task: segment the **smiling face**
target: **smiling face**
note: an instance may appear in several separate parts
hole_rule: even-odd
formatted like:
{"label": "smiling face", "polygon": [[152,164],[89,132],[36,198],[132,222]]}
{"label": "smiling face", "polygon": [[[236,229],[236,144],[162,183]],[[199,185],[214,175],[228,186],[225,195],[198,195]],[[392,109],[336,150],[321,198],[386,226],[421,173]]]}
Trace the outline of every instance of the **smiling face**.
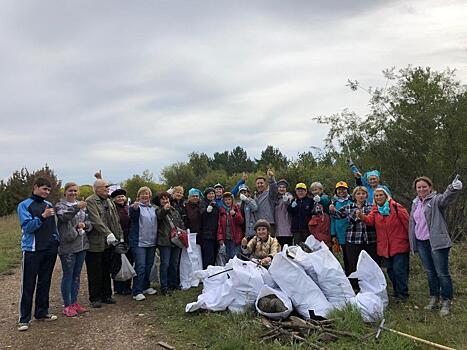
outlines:
{"label": "smiling face", "polygon": [[215,196],[217,197],[221,197],[224,191],[222,187],[216,187],[215,190]]}
{"label": "smiling face", "polygon": [[299,188],[297,189],[296,190],[296,194],[297,198],[301,199],[305,197],[307,192],[305,189]]}
{"label": "smiling face", "polygon": [[166,204],[170,203],[170,198],[166,196],[164,196],[160,198],[160,203],[163,208]]}
{"label": "smiling face", "polygon": [[386,201],[388,197],[387,196],[383,191],[379,190],[378,190],[374,192],[374,199],[377,205],[382,206]]}
{"label": "smiling face", "polygon": [[173,198],[178,201],[182,199],[183,197],[183,191],[179,190],[177,190],[173,192]]}
{"label": "smiling face", "polygon": [[113,199],[115,203],[120,205],[124,205],[126,201],[126,196],[122,194],[117,196]]}
{"label": "smiling face", "polygon": [[266,241],[269,235],[268,230],[267,228],[263,226],[259,226],[258,228],[257,226],[256,233],[257,237],[259,237],[262,241]]}
{"label": "smiling face", "polygon": [[141,191],[139,195],[138,200],[145,205],[146,205],[150,202],[151,198],[151,193],[148,191]]}
{"label": "smiling face", "polygon": [[287,188],[284,184],[280,184],[278,187],[278,192],[280,195],[284,195],[287,191]]}
{"label": "smiling face", "polygon": [[320,197],[323,192],[322,188],[318,187],[317,188],[316,186],[311,188],[311,192],[313,195],[314,196],[319,195]]}
{"label": "smiling face", "polygon": [[339,197],[343,198],[347,196],[348,195],[348,191],[347,188],[343,187],[338,187],[336,190],[336,195]]}
{"label": "smiling face", "polygon": [[257,191],[260,192],[260,193],[265,191],[266,189],[266,183],[264,179],[260,178],[258,179],[257,179],[255,183]]}
{"label": "smiling face", "polygon": [[71,203],[75,202],[77,197],[79,193],[79,190],[78,186],[73,186],[75,185],[71,186],[66,189],[64,194],[67,201]]}
{"label": "smiling face", "polygon": [[378,177],[373,175],[368,177],[368,183],[372,188],[376,188],[379,184],[380,182]]}
{"label": "smiling face", "polygon": [[211,191],[212,192],[208,192],[206,195],[207,200],[209,201],[213,201],[215,198],[215,192]]}
{"label": "smiling face", "polygon": [[421,180],[418,180],[415,185],[416,191],[418,196],[423,199],[427,196],[432,192],[432,186],[425,181]]}
{"label": "smiling face", "polygon": [[34,185],[33,190],[33,194],[38,196],[42,198],[47,198],[51,191],[51,188],[47,186],[40,186]]}
{"label": "smiling face", "polygon": [[223,200],[226,206],[231,207],[233,203],[233,201],[232,197],[225,197]]}
{"label": "smiling face", "polygon": [[191,203],[198,203],[199,201],[199,196],[197,195],[191,195],[190,197],[189,195],[188,202]]}

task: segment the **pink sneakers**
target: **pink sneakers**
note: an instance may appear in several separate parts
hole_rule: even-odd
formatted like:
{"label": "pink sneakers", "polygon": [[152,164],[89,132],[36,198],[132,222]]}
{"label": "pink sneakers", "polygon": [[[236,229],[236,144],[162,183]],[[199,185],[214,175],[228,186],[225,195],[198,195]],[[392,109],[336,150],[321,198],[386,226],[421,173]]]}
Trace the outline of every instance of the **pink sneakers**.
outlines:
{"label": "pink sneakers", "polygon": [[63,314],[68,317],[74,317],[78,315],[77,311],[74,309],[72,305],[68,305],[70,306],[65,307],[63,311]]}
{"label": "pink sneakers", "polygon": [[82,314],[88,312],[88,310],[80,305],[79,303],[76,303],[70,306],[74,308],[73,309],[79,314]]}

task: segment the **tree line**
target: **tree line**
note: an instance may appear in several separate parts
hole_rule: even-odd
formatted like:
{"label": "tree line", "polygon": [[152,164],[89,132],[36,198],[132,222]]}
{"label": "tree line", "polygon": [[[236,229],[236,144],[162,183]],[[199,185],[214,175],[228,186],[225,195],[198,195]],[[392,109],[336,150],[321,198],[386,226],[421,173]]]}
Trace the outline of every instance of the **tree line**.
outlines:
{"label": "tree line", "polygon": [[[180,184],[187,189],[194,187],[202,189],[220,182],[229,190],[245,172],[249,175],[248,185],[254,189],[254,178],[258,175],[264,175],[268,168],[274,169],[277,178],[285,178],[291,186],[299,182],[310,183],[314,181],[322,181],[327,193],[332,193],[335,182],[342,180],[354,184],[354,179],[346,163],[350,157],[361,170],[379,169],[382,174],[382,181],[389,185],[397,200],[410,209],[414,193],[412,182],[415,177],[422,175],[431,176],[438,191],[443,191],[458,172],[464,182],[467,178],[467,88],[456,79],[454,70],[435,71],[429,68],[408,66],[397,71],[393,68],[382,72],[387,81],[385,87],[378,88],[366,87],[357,81],[348,80],[348,87],[358,93],[368,94],[370,111],[367,115],[361,116],[347,109],[329,116],[315,116],[314,120],[329,127],[323,150],[312,147],[289,159],[276,147],[269,145],[261,153],[258,159],[249,157],[246,150],[238,146],[229,151],[215,152],[211,155],[200,152],[189,153],[187,161],[174,163],[162,169],[160,179],[156,180],[148,169],[140,175],[134,175],[121,183],[133,199],[139,187],[146,185],[155,192]],[[53,181],[51,200],[59,199],[61,183],[47,165],[41,169],[30,173],[26,168],[14,172],[7,181],[0,181],[0,215],[6,215],[14,211],[18,202],[30,194],[31,182],[34,177],[44,175]],[[460,193],[462,198],[445,212],[454,238],[466,237],[467,227],[467,190]],[[82,196],[92,192],[90,185],[85,185],[81,187]]]}

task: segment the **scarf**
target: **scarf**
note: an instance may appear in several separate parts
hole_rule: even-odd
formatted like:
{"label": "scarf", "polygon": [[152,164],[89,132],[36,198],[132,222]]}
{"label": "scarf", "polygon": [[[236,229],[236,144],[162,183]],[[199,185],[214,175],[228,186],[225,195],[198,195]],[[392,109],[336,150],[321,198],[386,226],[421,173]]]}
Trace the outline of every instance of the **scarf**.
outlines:
{"label": "scarf", "polygon": [[378,205],[377,205],[379,213],[384,216],[389,216],[390,214],[390,207],[389,200],[386,200],[382,207]]}

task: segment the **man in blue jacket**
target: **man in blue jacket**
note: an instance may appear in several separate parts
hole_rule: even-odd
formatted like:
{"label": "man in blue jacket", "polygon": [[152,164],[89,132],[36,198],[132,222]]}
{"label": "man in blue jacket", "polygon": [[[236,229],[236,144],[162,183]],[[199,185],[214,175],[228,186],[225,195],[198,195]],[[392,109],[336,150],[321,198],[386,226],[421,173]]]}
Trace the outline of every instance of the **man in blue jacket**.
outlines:
{"label": "man in blue jacket", "polygon": [[36,289],[34,317],[39,320],[45,320],[52,321],[57,319],[57,316],[49,314],[49,293],[52,275],[57,255],[58,243],[58,236],[55,219],[55,212],[52,204],[45,200],[51,192],[51,184],[46,178],[37,178],[34,183],[32,195],[23,201],[18,205],[17,210],[22,231],[22,240],[21,245],[23,253],[22,264],[22,277],[20,305],[19,331],[27,331],[31,319],[33,294]]}

